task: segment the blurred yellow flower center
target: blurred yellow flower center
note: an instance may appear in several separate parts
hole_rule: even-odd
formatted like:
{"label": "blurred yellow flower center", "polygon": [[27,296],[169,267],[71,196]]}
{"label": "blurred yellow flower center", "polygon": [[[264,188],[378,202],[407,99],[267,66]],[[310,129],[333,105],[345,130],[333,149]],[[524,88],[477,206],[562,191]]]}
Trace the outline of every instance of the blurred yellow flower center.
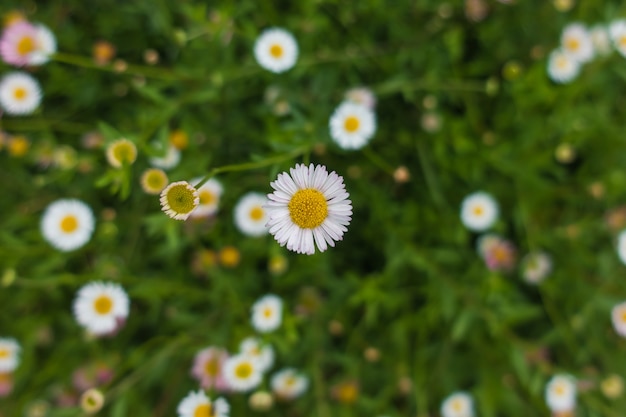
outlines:
{"label": "blurred yellow flower center", "polygon": [[295,376],[291,375],[287,377],[286,376],[284,383],[287,387],[292,387],[295,385],[296,385],[297,380]]}
{"label": "blurred yellow flower center", "polygon": [[561,384],[557,384],[559,385],[556,385],[554,390],[556,395],[561,396],[565,394],[565,387]]}
{"label": "blurred yellow flower center", "polygon": [[626,323],[626,310],[622,311],[620,316],[622,321]]}
{"label": "blurred yellow flower center", "polygon": [[351,133],[355,132],[359,127],[360,124],[359,119],[353,116],[351,116],[346,118],[344,124],[345,130]]}
{"label": "blurred yellow flower center", "polygon": [[218,359],[216,358],[212,358],[208,360],[207,360],[204,367],[205,373],[206,375],[211,376],[217,376],[219,372],[220,368]]}
{"label": "blurred yellow flower center", "polygon": [[102,295],[98,297],[97,297],[94,302],[94,308],[97,313],[102,315],[107,314],[112,310],[113,304],[113,303],[110,297],[106,295]]}
{"label": "blurred yellow flower center", "polygon": [[259,206],[256,206],[251,209],[249,214],[251,219],[257,221],[261,220],[264,216],[264,212],[263,208]]}
{"label": "blurred yellow flower center", "polygon": [[619,41],[618,42],[621,47],[626,47],[626,35],[623,35],[619,37]]}
{"label": "blurred yellow flower center", "polygon": [[196,408],[194,412],[193,417],[209,417],[213,416],[212,410],[210,404],[202,404],[197,407]]}
{"label": "blurred yellow flower center", "polygon": [[452,407],[456,412],[460,412],[462,410],[463,406],[462,401],[458,399],[457,399],[452,402]]}
{"label": "blurred yellow flower center", "polygon": [[183,184],[178,184],[170,188],[167,192],[166,198],[171,210],[176,213],[183,214],[190,213],[196,206],[196,195],[195,190],[189,184],[185,183]]}
{"label": "blurred yellow flower center", "polygon": [[112,153],[115,159],[121,163],[127,162],[125,163],[131,164],[136,160],[137,151],[135,145],[131,142],[127,140],[123,140],[112,144]]}
{"label": "blurred yellow flower center", "polygon": [[273,309],[269,307],[268,307],[263,310],[263,316],[266,318],[270,318],[273,314]]}
{"label": "blurred yellow flower center", "polygon": [[282,57],[283,53],[284,53],[283,49],[280,45],[276,44],[275,44],[270,47],[270,53],[274,58],[278,58]]}
{"label": "blurred yellow flower center", "polygon": [[322,193],[315,189],[301,189],[295,193],[288,204],[288,208],[292,221],[298,226],[305,229],[312,229],[321,225],[328,215],[328,205],[326,199]]}
{"label": "blurred yellow flower center", "polygon": [[200,193],[200,204],[203,205],[208,205],[214,203],[217,199],[215,195],[211,192],[207,190],[201,190]]}
{"label": "blurred yellow flower center", "polygon": [[569,38],[571,39],[567,39],[565,43],[566,48],[573,51],[577,51],[580,47],[580,43],[579,40],[574,38]]}
{"label": "blurred yellow flower center", "polygon": [[472,211],[475,216],[481,216],[484,214],[484,210],[483,207],[479,206],[475,206]]}
{"label": "blurred yellow flower center", "polygon": [[10,353],[8,349],[4,348],[0,348],[0,359],[5,359],[9,357],[10,355]]}
{"label": "blurred yellow flower center", "polygon": [[556,62],[556,67],[560,69],[565,69],[568,65],[568,61],[567,59],[563,57],[559,57]]}
{"label": "blurred yellow flower center", "polygon": [[26,55],[32,52],[36,49],[36,44],[33,38],[29,37],[30,36],[26,36],[22,38],[21,38],[19,42],[17,44],[17,50],[18,54],[22,55]]}
{"label": "blurred yellow flower center", "polygon": [[172,145],[181,150],[185,149],[188,145],[189,139],[188,141],[188,136],[185,131],[179,130],[177,130],[170,133],[169,140]]}
{"label": "blurred yellow flower center", "polygon": [[22,87],[17,87],[19,88],[15,88],[14,93],[14,98],[17,100],[23,100],[25,99],[27,95],[27,91],[26,89]]}
{"label": "blurred yellow flower center", "polygon": [[243,362],[243,363],[238,364],[236,368],[235,369],[235,375],[239,378],[244,379],[248,378],[252,374],[253,370],[252,366],[248,363],[247,362]]}
{"label": "blurred yellow flower center", "polygon": [[78,227],[78,219],[73,215],[67,215],[61,220],[60,225],[61,230],[65,233],[71,233],[75,231]]}
{"label": "blurred yellow flower center", "polygon": [[145,178],[145,184],[149,190],[160,191],[167,185],[167,175],[163,171],[156,169],[152,169],[147,172]]}

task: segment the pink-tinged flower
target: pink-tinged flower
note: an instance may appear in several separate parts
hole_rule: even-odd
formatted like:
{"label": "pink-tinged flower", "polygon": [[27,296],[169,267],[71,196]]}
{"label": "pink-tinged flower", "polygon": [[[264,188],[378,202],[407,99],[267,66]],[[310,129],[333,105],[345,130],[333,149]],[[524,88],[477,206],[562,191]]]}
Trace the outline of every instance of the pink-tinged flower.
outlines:
{"label": "pink-tinged flower", "polygon": [[14,384],[13,382],[13,378],[11,373],[0,373],[0,398],[7,397],[12,392]]}
{"label": "pink-tinged flower", "polygon": [[72,375],[72,380],[74,388],[79,392],[85,391],[91,388],[99,387],[106,384],[112,380],[113,376],[113,370],[104,364],[98,364],[96,365],[92,364],[90,365],[84,366],[74,371]]}
{"label": "pink-tinged flower", "polygon": [[225,362],[229,357],[228,352],[224,349],[213,347],[208,347],[198,352],[195,357],[191,373],[200,383],[202,388],[209,390],[214,387],[218,391],[227,391],[229,387],[227,382],[223,374],[223,367]]}
{"label": "pink-tinged flower", "polygon": [[0,55],[4,62],[16,66],[22,66],[29,65],[34,66],[41,65],[47,62],[52,54],[56,53],[56,41],[54,36],[50,30],[45,26],[40,24],[34,24],[24,21],[18,21],[5,28],[0,39]]}
{"label": "pink-tinged flower", "polygon": [[479,253],[483,258],[486,264],[487,268],[493,271],[509,271],[514,267],[517,256],[515,247],[511,242],[496,235],[489,234],[481,237],[478,242],[478,249]]}

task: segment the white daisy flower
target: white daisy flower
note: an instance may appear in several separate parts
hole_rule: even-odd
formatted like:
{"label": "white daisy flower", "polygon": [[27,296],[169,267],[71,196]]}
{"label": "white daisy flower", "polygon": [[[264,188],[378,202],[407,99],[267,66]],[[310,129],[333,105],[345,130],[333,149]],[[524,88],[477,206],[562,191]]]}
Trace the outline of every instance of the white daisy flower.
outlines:
{"label": "white daisy flower", "polygon": [[359,87],[348,90],[345,94],[345,100],[353,103],[362,105],[373,111],[376,105],[376,97],[371,89],[364,87]]}
{"label": "white daisy flower", "polygon": [[160,203],[163,211],[170,217],[177,220],[186,220],[197,207],[200,201],[198,191],[190,184],[185,181],[179,181],[170,184],[160,192]]}
{"label": "white daisy flower", "polygon": [[551,378],[546,387],[545,395],[547,404],[552,412],[566,412],[571,411],[575,408],[576,402],[576,383],[574,378],[569,375],[556,375]]}
{"label": "white daisy flower", "polygon": [[260,66],[274,73],[281,73],[290,69],[295,65],[298,55],[298,46],[295,39],[292,34],[283,29],[277,28],[271,28],[264,31],[257,39],[254,46],[254,54],[256,59]]}
{"label": "white daisy flower", "polygon": [[[199,203],[195,209],[191,212],[190,217],[195,218],[210,216],[214,214],[218,211],[223,188],[221,184],[218,180],[211,178],[197,189],[199,198]],[[203,178],[196,178],[191,181],[191,184],[198,184]]]}
{"label": "white daisy flower", "polygon": [[41,65],[49,61],[49,56],[56,52],[56,39],[50,30],[45,26],[41,24],[34,24],[24,21],[20,21],[6,27],[0,39],[0,55],[4,61],[10,64],[18,66],[29,65],[34,66]]}
{"label": "white daisy flower", "polygon": [[221,397],[212,402],[206,395],[204,391],[199,390],[196,392],[191,391],[178,405],[177,410],[179,417],[228,417],[230,411],[230,407],[227,401]]}
{"label": "white daisy flower", "polygon": [[36,110],[40,103],[42,96],[41,89],[38,82],[33,77],[26,73],[22,72],[13,72],[4,76],[0,82],[0,105],[8,114],[15,115],[25,115],[30,114]]}
{"label": "white daisy flower", "polygon": [[247,193],[238,202],[234,210],[234,220],[237,227],[243,234],[254,237],[268,234],[266,226],[268,219],[267,213],[264,207],[267,203],[267,197],[259,193]]}
{"label": "white daisy flower", "polygon": [[575,79],[578,75],[580,71],[580,63],[575,60],[563,51],[559,49],[550,52],[548,63],[548,74],[551,80],[557,83],[561,83],[562,84],[567,83]]}
{"label": "white daisy flower", "polygon": [[120,327],[129,314],[129,300],[127,295],[123,288],[119,285],[114,283],[92,282],[84,286],[78,291],[76,299],[74,300],[73,309],[76,320],[92,334],[97,335],[104,335],[112,333]]}
{"label": "white daisy flower", "polygon": [[491,227],[498,218],[499,212],[498,204],[491,195],[484,192],[476,192],[469,195],[463,200],[461,207],[461,221],[467,228],[473,231],[483,231]]}
{"label": "white daisy flower", "polygon": [[281,246],[286,246],[289,250],[310,255],[314,253],[316,244],[320,252],[324,252],[329,245],[334,247],[336,241],[342,240],[343,235],[347,230],[346,226],[350,223],[352,212],[352,206],[342,178],[333,171],[329,175],[324,166],[311,164],[308,166],[297,164],[295,168],[290,168],[290,174],[284,172],[278,175],[278,179],[270,184],[275,191],[268,195],[269,202],[266,207],[269,219],[267,224],[269,231]]}
{"label": "white daisy flower", "polygon": [[608,32],[608,28],[604,25],[599,24],[594,26],[590,30],[590,36],[593,44],[593,48],[595,53],[600,56],[605,56],[610,54],[612,50],[611,45],[611,40]]}
{"label": "white daisy flower", "polygon": [[244,354],[240,354],[238,355],[232,356],[225,361],[224,366],[223,373],[228,385],[233,391],[240,392],[246,392],[251,390],[258,386],[261,383],[263,374],[258,365],[258,362],[251,356]]}
{"label": "white daisy flower", "polygon": [[276,373],[272,376],[270,384],[273,391],[277,397],[285,399],[294,399],[302,395],[307,390],[309,382],[307,377],[301,374],[293,368],[286,368]]}
{"label": "white daisy flower", "polygon": [[172,144],[168,144],[168,146],[165,155],[161,157],[151,157],[149,160],[151,166],[165,170],[169,170],[175,167],[180,163],[181,157],[181,151],[177,147]]}
{"label": "white daisy flower", "polygon": [[626,301],[621,303],[614,306],[611,313],[612,323],[615,330],[621,337],[626,337]]}
{"label": "white daisy flower", "polygon": [[240,353],[253,359],[256,363],[258,368],[261,373],[265,372],[271,368],[274,363],[275,354],[272,346],[266,343],[263,345],[259,339],[252,337],[248,337],[241,342],[240,347]]}
{"label": "white daisy flower", "polygon": [[8,373],[12,372],[16,369],[19,364],[19,357],[20,347],[16,340],[12,338],[0,338],[0,373]]}
{"label": "white daisy flower", "polygon": [[329,121],[330,133],[333,140],[343,149],[359,149],[366,145],[372,138],[376,130],[376,121],[374,112],[364,105],[353,103],[355,102],[344,102],[336,108]]}
{"label": "white daisy flower", "polygon": [[42,217],[41,224],[41,229],[43,237],[53,246],[57,249],[63,251],[71,251],[79,248],[86,244],[91,238],[95,224],[95,220],[90,207],[81,201],[73,199],[60,199],[50,204],[46,209]]}
{"label": "white daisy flower", "polygon": [[620,260],[623,264],[626,264],[626,229],[620,232],[618,236],[617,243],[617,253]]}
{"label": "white daisy flower", "polygon": [[540,251],[532,252],[527,254],[522,261],[522,271],[524,280],[529,283],[534,284],[538,284],[544,280],[552,271],[552,259],[547,253]]}
{"label": "white daisy flower", "polygon": [[564,28],[561,37],[561,49],[571,58],[580,63],[585,63],[591,60],[594,54],[593,43],[590,35],[586,27],[579,23],[571,23]]}
{"label": "white daisy flower", "polygon": [[626,20],[622,19],[612,22],[609,26],[609,35],[612,41],[615,48],[622,56],[626,57]]}
{"label": "white daisy flower", "polygon": [[275,295],[266,295],[255,302],[252,308],[252,324],[255,329],[256,330],[261,333],[267,333],[275,330],[280,326],[282,319],[282,302],[281,298]]}
{"label": "white daisy flower", "polygon": [[455,392],[446,398],[441,405],[441,413],[442,417],[472,417],[474,416],[472,396],[464,392]]}

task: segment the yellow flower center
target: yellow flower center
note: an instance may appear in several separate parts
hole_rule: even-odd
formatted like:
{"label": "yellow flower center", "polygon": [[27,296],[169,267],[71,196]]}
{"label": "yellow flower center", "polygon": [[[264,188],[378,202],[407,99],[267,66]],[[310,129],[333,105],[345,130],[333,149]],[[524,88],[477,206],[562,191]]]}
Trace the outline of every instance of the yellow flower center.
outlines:
{"label": "yellow flower center", "polygon": [[359,127],[360,124],[359,119],[353,116],[351,116],[346,118],[344,124],[345,130],[351,133],[356,132]]}
{"label": "yellow flower center", "polygon": [[559,57],[556,62],[556,66],[557,68],[562,70],[566,68],[568,65],[568,61],[567,59],[563,57]]}
{"label": "yellow flower center", "polygon": [[556,395],[561,396],[565,394],[565,387],[561,384],[559,384],[555,386],[554,390]]}
{"label": "yellow flower center", "polygon": [[205,374],[212,377],[216,376],[219,374],[220,368],[219,362],[217,358],[213,358],[211,359],[206,361],[204,368]]}
{"label": "yellow flower center", "polygon": [[187,133],[181,130],[177,130],[170,133],[169,140],[171,144],[180,150],[187,148],[189,141]]}
{"label": "yellow flower center", "polygon": [[17,87],[14,91],[14,98],[19,101],[24,100],[27,96],[27,91],[25,88],[21,87]]}
{"label": "yellow flower center", "polygon": [[618,44],[622,47],[626,47],[626,35],[621,35],[618,40]]}
{"label": "yellow flower center", "polygon": [[214,203],[217,199],[215,195],[210,191],[206,190],[201,190],[199,196],[201,205],[209,205]]}
{"label": "yellow flower center", "polygon": [[254,206],[250,211],[249,215],[251,219],[255,221],[259,221],[263,219],[264,213],[264,212],[263,208],[259,206]]}
{"label": "yellow flower center", "polygon": [[292,221],[298,226],[304,229],[312,229],[321,225],[328,215],[328,205],[326,199],[322,193],[315,189],[301,189],[295,193],[288,204],[288,208]]}
{"label": "yellow flower center", "polygon": [[112,146],[112,153],[115,159],[121,163],[127,162],[125,163],[131,164],[135,161],[137,154],[137,150],[135,146],[132,142],[125,140],[113,143]]}
{"label": "yellow flower center", "polygon": [[269,307],[266,307],[263,311],[263,316],[266,318],[270,318],[273,314],[273,309]]}
{"label": "yellow flower center", "polygon": [[574,51],[578,51],[580,47],[580,42],[579,40],[574,38],[571,38],[566,40],[565,45],[568,50]]}
{"label": "yellow flower center", "polygon": [[297,380],[295,376],[291,375],[287,377],[286,376],[284,383],[287,387],[292,387],[295,385],[296,385]]}
{"label": "yellow flower center", "polygon": [[473,214],[476,216],[481,216],[484,214],[484,210],[482,206],[475,206],[472,210]]}
{"label": "yellow flower center", "polygon": [[621,321],[625,323],[626,323],[626,310],[623,310],[620,315]]}
{"label": "yellow flower center", "polygon": [[275,44],[270,47],[270,53],[273,57],[278,59],[278,58],[282,57],[284,52],[282,47],[280,45],[276,44]]}
{"label": "yellow flower center", "polygon": [[221,263],[227,267],[233,267],[237,266],[240,260],[241,255],[237,248],[231,246],[227,246],[222,249],[219,254]]}
{"label": "yellow flower center", "polygon": [[10,355],[10,353],[8,349],[4,348],[0,348],[0,359],[5,359],[9,357]]}
{"label": "yellow flower center", "polygon": [[65,233],[71,233],[75,231],[78,227],[79,225],[78,220],[75,215],[67,215],[61,220],[60,225],[61,230]]}
{"label": "yellow flower center", "polygon": [[36,49],[36,43],[34,39],[28,36],[25,36],[21,38],[17,44],[17,51],[19,55],[26,55],[32,52]]}
{"label": "yellow flower center", "polygon": [[243,362],[239,364],[238,364],[235,369],[235,376],[241,379],[245,379],[251,376],[253,372],[253,367],[247,362]]}
{"label": "yellow flower center", "polygon": [[212,409],[211,404],[202,404],[197,407],[196,408],[194,412],[193,417],[209,417],[214,416],[213,410]]}
{"label": "yellow flower center", "polygon": [[452,409],[457,412],[459,412],[462,410],[463,406],[462,401],[458,399],[455,399],[452,403]]}
{"label": "yellow flower center", "polygon": [[102,295],[95,299],[94,304],[94,308],[97,313],[103,315],[107,314],[112,310],[113,304],[113,303],[110,297],[106,295]]}
{"label": "yellow flower center", "polygon": [[149,169],[144,173],[143,182],[144,187],[145,191],[150,192],[157,193],[163,190],[167,185],[168,179],[166,173],[159,169]]}
{"label": "yellow flower center", "polygon": [[196,206],[196,195],[195,190],[188,183],[174,185],[168,191],[166,197],[167,202],[169,205],[171,210],[175,212],[175,213],[184,214],[190,213]]}

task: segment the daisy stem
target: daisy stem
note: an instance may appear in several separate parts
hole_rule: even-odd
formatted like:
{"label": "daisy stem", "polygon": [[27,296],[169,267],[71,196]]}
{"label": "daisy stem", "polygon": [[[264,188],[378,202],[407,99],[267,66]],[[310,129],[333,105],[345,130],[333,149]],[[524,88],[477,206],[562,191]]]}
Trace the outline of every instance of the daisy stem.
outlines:
{"label": "daisy stem", "polygon": [[174,73],[169,70],[165,69],[131,64],[127,64],[123,71],[117,70],[113,64],[108,64],[100,65],[94,62],[91,58],[83,56],[65,53],[56,53],[51,57],[54,61],[84,68],[95,69],[108,72],[119,73],[124,73],[169,81],[177,81],[184,77]]}
{"label": "daisy stem", "polygon": [[222,173],[229,172],[246,171],[265,167],[297,157],[306,153],[310,150],[310,146],[302,146],[287,153],[263,159],[259,161],[228,165],[214,168],[198,183],[194,185],[195,188],[199,188],[214,176]]}

